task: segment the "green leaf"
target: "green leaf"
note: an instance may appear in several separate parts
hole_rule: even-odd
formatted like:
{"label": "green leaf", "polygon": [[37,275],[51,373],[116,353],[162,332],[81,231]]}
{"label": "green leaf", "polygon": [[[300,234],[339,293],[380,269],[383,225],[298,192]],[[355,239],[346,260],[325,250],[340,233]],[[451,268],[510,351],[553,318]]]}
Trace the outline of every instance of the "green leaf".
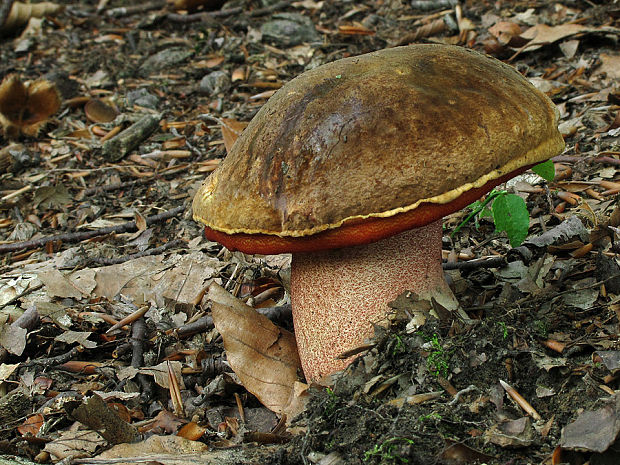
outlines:
{"label": "green leaf", "polygon": [[524,200],[520,197],[514,194],[506,194],[498,197],[494,200],[492,207],[492,214],[497,231],[505,231],[512,247],[516,247],[520,245],[527,235],[529,227],[529,214]]}
{"label": "green leaf", "polygon": [[550,160],[548,160],[531,168],[537,174],[543,178],[548,181],[553,181],[555,176],[555,168],[554,163]]}

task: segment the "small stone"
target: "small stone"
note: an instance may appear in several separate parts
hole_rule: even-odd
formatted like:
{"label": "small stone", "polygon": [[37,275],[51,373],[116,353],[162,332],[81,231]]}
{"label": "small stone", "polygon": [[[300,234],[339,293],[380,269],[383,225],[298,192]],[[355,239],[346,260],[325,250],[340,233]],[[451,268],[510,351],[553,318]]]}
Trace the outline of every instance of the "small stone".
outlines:
{"label": "small stone", "polygon": [[261,30],[263,36],[263,40],[273,42],[281,46],[293,46],[298,45],[304,42],[310,42],[319,40],[319,36],[312,21],[307,17],[297,13],[282,13],[274,15],[274,19],[262,25]]}
{"label": "small stone", "polygon": [[226,71],[214,71],[204,76],[200,82],[199,87],[199,92],[208,95],[216,95],[228,91],[231,86],[231,79]]}
{"label": "small stone", "polygon": [[144,77],[159,71],[172,68],[174,66],[184,61],[188,58],[193,55],[194,52],[190,49],[182,48],[168,48],[148,57],[142,64],[139,69],[139,74]]}
{"label": "small stone", "polygon": [[130,91],[126,95],[127,106],[131,107],[135,105],[146,108],[156,109],[159,103],[159,99],[156,95],[150,94],[146,88],[142,88]]}

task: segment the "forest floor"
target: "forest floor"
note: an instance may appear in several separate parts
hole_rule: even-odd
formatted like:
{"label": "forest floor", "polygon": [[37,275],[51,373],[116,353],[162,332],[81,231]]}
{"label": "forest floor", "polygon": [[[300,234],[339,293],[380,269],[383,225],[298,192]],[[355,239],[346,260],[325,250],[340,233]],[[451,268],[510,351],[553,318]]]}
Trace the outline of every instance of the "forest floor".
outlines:
{"label": "forest floor", "polygon": [[[8,104],[1,104],[0,178],[0,453],[26,461],[75,463],[334,464],[620,464],[620,374],[620,268],[618,264],[620,166],[620,4],[617,0],[339,1],[207,0],[188,13],[187,2],[62,1],[36,18],[28,6],[21,23],[0,28],[0,80],[14,79]],[[514,249],[487,217],[468,223],[452,236],[471,208],[444,218],[445,267],[459,302],[473,323],[465,325],[430,318],[417,330],[401,319],[377,335],[373,345],[327,389],[315,386],[296,399],[307,403],[305,409],[287,407],[277,393],[263,392],[236,376],[228,361],[241,355],[227,353],[212,318],[213,294],[206,289],[213,281],[292,331],[287,278],[290,273],[290,256],[245,256],[202,238],[202,227],[191,219],[191,199],[202,182],[226,155],[226,148],[276,89],[304,71],[340,58],[410,43],[456,44],[484,52],[512,65],[557,104],[566,150],[555,158],[556,179],[549,183],[529,172],[502,188],[525,199],[531,216],[527,241]],[[393,305],[411,315],[415,304],[404,294]],[[56,109],[53,92],[34,96],[36,86],[58,89],[60,108]],[[118,146],[119,132],[129,129],[134,139]],[[253,367],[265,360],[246,360]]]}

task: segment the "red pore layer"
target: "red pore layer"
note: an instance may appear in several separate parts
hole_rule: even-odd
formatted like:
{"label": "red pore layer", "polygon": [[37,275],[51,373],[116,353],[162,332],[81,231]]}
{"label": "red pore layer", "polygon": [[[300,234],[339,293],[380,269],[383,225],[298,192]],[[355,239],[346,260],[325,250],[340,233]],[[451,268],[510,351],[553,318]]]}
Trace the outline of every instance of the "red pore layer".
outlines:
{"label": "red pore layer", "polygon": [[340,227],[309,236],[299,237],[284,237],[267,234],[247,234],[243,233],[229,234],[205,227],[205,236],[210,240],[218,242],[231,250],[237,250],[250,254],[270,254],[312,252],[372,243],[410,229],[427,225],[472,203],[498,185],[529,169],[530,165],[514,171],[489,182],[479,188],[471,189],[452,201],[444,204],[424,203],[415,209],[386,218],[371,218],[347,222]]}

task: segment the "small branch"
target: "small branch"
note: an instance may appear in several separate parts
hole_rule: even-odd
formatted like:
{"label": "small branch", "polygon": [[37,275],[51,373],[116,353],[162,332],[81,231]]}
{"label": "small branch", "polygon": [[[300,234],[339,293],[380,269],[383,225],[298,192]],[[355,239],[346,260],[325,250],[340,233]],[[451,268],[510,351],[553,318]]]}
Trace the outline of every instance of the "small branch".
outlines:
{"label": "small branch", "polygon": [[[90,231],[67,233],[44,237],[38,239],[12,243],[6,244],[0,244],[0,253],[14,252],[19,250],[37,248],[45,246],[47,243],[56,241],[69,242],[79,242],[99,236],[110,234],[115,234],[136,231],[137,227],[134,220],[126,223]],[[145,222],[149,225],[163,221],[173,217],[186,210],[184,206],[180,206],[165,212],[147,217]]]}
{"label": "small branch", "polygon": [[454,262],[448,262],[442,263],[443,270],[452,270],[456,269],[463,270],[469,270],[483,268],[500,268],[506,266],[507,264],[506,258],[502,256],[493,257],[482,259],[476,259],[468,261]]}
{"label": "small branch", "polygon": [[166,6],[166,0],[156,0],[141,4],[140,3],[126,7],[120,7],[111,9],[106,12],[106,16],[117,18],[124,17],[153,10],[160,9]]}
{"label": "small branch", "polygon": [[251,11],[248,13],[244,13],[244,8],[240,7],[230,8],[212,12],[204,12],[186,15],[174,13],[170,13],[166,16],[169,21],[184,24],[198,22],[210,22],[217,18],[222,18],[242,14],[251,17],[255,17],[264,16],[289,6],[293,2],[290,0],[284,0],[267,7],[261,8]]}
{"label": "small branch", "polygon": [[35,359],[20,364],[20,369],[26,368],[34,366],[45,368],[49,368],[53,367],[58,368],[59,366],[76,358],[77,356],[82,350],[80,346],[76,346],[67,352],[54,357]]}
{"label": "small branch", "polygon": [[115,265],[146,256],[157,255],[169,249],[185,246],[185,241],[178,239],[169,242],[161,246],[124,256],[115,258],[109,258],[101,257],[92,259],[92,264],[103,266]]}
{"label": "small branch", "polygon": [[1,310],[7,306],[11,305],[19,300],[23,297],[42,288],[44,286],[43,283],[34,286],[30,286],[30,285],[19,294],[10,299],[2,304],[0,304],[0,310]]}
{"label": "small branch", "polygon": [[158,128],[161,117],[149,114],[144,116],[126,129],[111,139],[107,140],[103,145],[102,152],[106,159],[113,162],[120,160],[139,145],[142,141],[146,139]]}

